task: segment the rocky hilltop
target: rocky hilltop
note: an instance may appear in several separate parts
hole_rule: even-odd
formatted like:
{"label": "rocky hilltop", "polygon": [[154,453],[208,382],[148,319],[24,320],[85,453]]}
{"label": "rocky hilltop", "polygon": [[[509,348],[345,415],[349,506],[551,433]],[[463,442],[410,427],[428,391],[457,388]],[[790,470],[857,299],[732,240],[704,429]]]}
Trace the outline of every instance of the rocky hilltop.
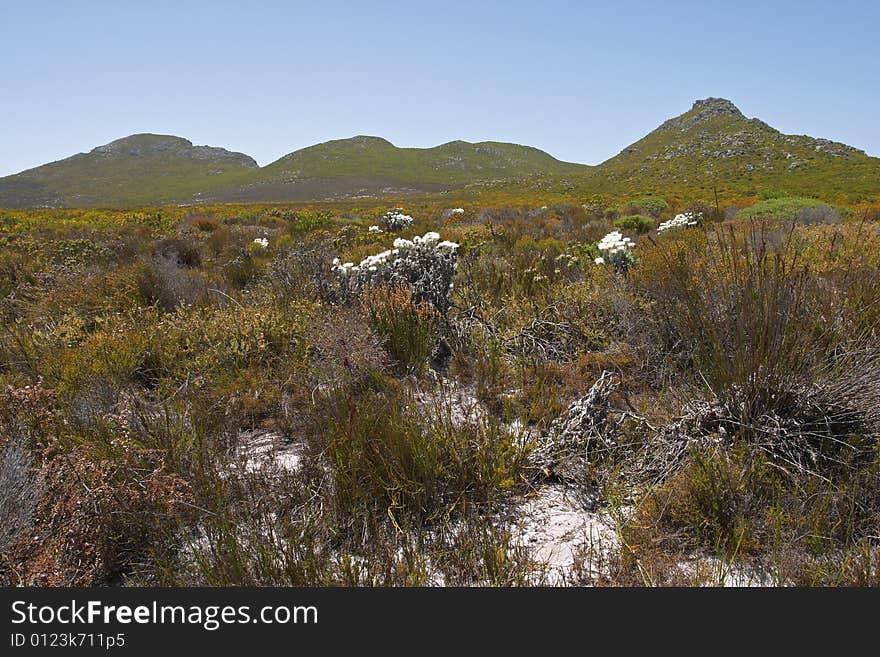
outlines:
{"label": "rocky hilltop", "polygon": [[253,158],[245,154],[231,151],[224,148],[208,146],[196,146],[190,141],[179,137],[160,135],[142,134],[119,139],[104,145],[92,149],[91,154],[112,158],[143,157],[167,156],[195,160],[221,162],[227,161],[246,168],[257,168],[258,164]]}
{"label": "rocky hilltop", "polygon": [[880,190],[880,159],[868,157],[862,150],[834,141],[802,135],[786,135],[757,118],[748,118],[728,99],[710,97],[695,102],[689,111],[665,121],[656,129],[596,168],[591,178],[599,188],[607,189],[622,185],[631,188],[657,189],[663,186],[687,184],[751,186],[769,184],[780,186],[813,184],[818,178],[835,179],[844,187]]}

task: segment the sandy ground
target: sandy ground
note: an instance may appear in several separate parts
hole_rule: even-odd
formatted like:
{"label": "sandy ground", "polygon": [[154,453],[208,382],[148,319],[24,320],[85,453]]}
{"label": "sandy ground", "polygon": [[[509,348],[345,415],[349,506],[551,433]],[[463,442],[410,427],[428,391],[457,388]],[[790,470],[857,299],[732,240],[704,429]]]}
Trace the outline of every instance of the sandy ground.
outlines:
{"label": "sandy ground", "polygon": [[512,511],[511,530],[516,541],[528,550],[530,557],[538,567],[534,578],[535,582],[553,585],[579,583],[583,584],[596,577],[600,576],[608,554],[619,547],[619,543],[613,521],[609,514],[602,510],[589,510],[562,485],[549,485],[541,487],[523,499]]}
{"label": "sandy ground", "polygon": [[240,435],[232,467],[243,467],[248,472],[253,472],[268,466],[290,471],[297,469],[301,462],[301,447],[300,443],[287,441],[280,433],[259,429],[254,431],[244,432]]}
{"label": "sandy ground", "polygon": [[[584,499],[576,495],[574,490],[561,484],[541,486],[511,504],[500,519],[507,525],[516,545],[525,549],[535,565],[532,580],[537,585],[587,585],[606,574],[608,557],[620,548],[616,525],[610,513],[593,499]],[[275,432],[259,429],[242,433],[230,469],[243,468],[247,473],[264,469],[288,471],[296,470],[301,464],[301,445]],[[681,571],[708,585],[735,586],[770,586],[774,584],[771,575],[741,568],[731,568],[712,557],[696,556],[679,564]],[[439,403],[448,408],[454,422],[477,422],[485,417],[485,410],[469,390],[448,384],[417,394],[416,403],[427,405]],[[438,577],[432,584],[443,586],[442,577]],[[523,431],[522,427],[511,426],[512,431]]]}

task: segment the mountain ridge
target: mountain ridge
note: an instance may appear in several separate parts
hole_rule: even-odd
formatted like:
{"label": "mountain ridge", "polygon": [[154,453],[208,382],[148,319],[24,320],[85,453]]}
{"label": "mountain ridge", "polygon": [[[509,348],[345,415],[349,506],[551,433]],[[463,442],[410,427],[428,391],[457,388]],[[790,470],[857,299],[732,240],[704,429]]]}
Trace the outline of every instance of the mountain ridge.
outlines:
{"label": "mountain ridge", "polygon": [[851,145],[805,135],[786,135],[757,118],[747,118],[731,100],[711,96],[694,102],[690,110],[662,122],[657,128],[598,165],[564,162],[535,147],[496,141],[469,142],[458,139],[428,148],[399,147],[383,137],[367,135],[331,140],[292,151],[261,167],[250,155],[212,146],[197,146],[182,137],[144,133],[124,137],[76,155],[0,179],[0,207],[54,207],[148,205],[176,203],[322,200],[450,191],[476,185],[481,188],[563,184],[579,193],[661,192],[670,188],[696,192],[721,187],[749,195],[759,188],[787,189],[799,193],[828,191],[880,196],[880,160]]}

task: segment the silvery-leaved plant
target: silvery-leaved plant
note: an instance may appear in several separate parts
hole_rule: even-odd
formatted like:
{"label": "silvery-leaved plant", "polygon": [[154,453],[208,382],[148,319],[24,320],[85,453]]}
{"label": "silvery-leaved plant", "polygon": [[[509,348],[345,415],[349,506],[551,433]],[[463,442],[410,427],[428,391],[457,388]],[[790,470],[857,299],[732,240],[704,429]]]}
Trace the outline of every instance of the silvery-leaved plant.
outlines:
{"label": "silvery-leaved plant", "polygon": [[635,256],[632,250],[635,245],[632,239],[628,237],[624,237],[620,231],[614,231],[604,236],[597,244],[597,247],[602,254],[594,260],[595,264],[600,265],[609,264],[619,271],[624,272],[630,267],[635,264]]}
{"label": "silvery-leaved plant", "polygon": [[681,228],[695,226],[702,220],[702,213],[686,212],[677,215],[672,219],[660,223],[657,229],[658,233],[677,228]]}
{"label": "silvery-leaved plant", "polygon": [[393,248],[368,256],[356,265],[352,262],[343,262],[334,258],[332,270],[337,274],[341,284],[349,294],[359,294],[366,286],[383,285],[406,285],[411,288],[414,302],[427,301],[443,314],[448,308],[448,295],[453,286],[452,280],[455,272],[458,244],[450,241],[441,241],[438,232],[428,232],[411,240],[400,238],[394,239]]}
{"label": "silvery-leaved plant", "polygon": [[404,209],[396,208],[385,213],[379,220],[384,224],[386,230],[391,231],[401,231],[410,228],[414,221],[413,217],[404,213]]}

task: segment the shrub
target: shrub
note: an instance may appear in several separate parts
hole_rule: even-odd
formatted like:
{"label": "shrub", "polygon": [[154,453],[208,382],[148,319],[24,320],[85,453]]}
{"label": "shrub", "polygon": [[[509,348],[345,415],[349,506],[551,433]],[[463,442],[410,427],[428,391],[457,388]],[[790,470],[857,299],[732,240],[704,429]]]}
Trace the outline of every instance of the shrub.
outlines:
{"label": "shrub", "polygon": [[702,220],[702,214],[697,214],[690,212],[686,212],[677,215],[672,219],[661,223],[658,227],[658,233],[673,229],[690,227],[699,225]]}
{"label": "shrub", "polygon": [[[226,282],[235,289],[243,289],[254,279],[259,272],[260,268],[254,256],[249,249],[240,249],[236,255],[223,265],[223,275]],[[254,251],[263,249],[259,244],[251,247]]]}
{"label": "shrub", "polygon": [[[173,382],[199,377],[206,383],[216,384],[218,380],[234,380],[248,368],[260,368],[271,372],[302,356],[306,348],[304,334],[311,321],[312,306],[302,301],[285,304],[258,306],[231,305],[216,307],[205,307],[163,316],[159,324],[147,335],[151,340],[151,349],[155,351],[153,368],[162,362]],[[143,356],[138,359],[139,366]]]}
{"label": "shrub", "polygon": [[635,278],[655,301],[658,314],[680,342],[689,346],[690,359],[719,405],[709,414],[730,419],[724,431],[745,437],[797,467],[811,467],[824,457],[836,458],[840,450],[859,449],[850,437],[875,434],[878,424],[872,387],[880,377],[875,348],[863,344],[863,335],[850,333],[847,322],[840,321],[849,291],[844,280],[838,289],[827,279],[816,276],[805,263],[791,231],[780,237],[780,243],[769,249],[766,237],[767,225],[736,229],[730,226],[712,231],[709,239],[660,244],[642,255],[641,266]]}
{"label": "shrub", "polygon": [[435,309],[426,301],[416,302],[409,288],[402,286],[391,287],[383,286],[372,288],[368,286],[364,290],[361,301],[370,319],[371,325],[383,340],[383,345],[398,366],[399,374],[421,374],[440,336],[441,318]]}
{"label": "shrub", "polygon": [[332,313],[321,313],[310,327],[307,338],[310,354],[310,363],[313,373],[319,385],[328,386],[340,386],[349,383],[356,385],[361,381],[368,379],[377,372],[382,372],[389,363],[389,353],[382,348],[382,338],[370,327],[369,320],[357,307],[335,307]]}
{"label": "shrub", "polygon": [[412,240],[398,238],[394,241],[393,248],[365,258],[357,266],[350,262],[340,263],[338,259],[334,260],[333,269],[337,274],[341,286],[350,293],[358,294],[367,286],[385,285],[394,286],[405,285],[409,287],[416,303],[427,302],[444,315],[448,307],[448,297],[455,271],[458,244],[448,241],[440,241],[440,236],[435,232],[430,232],[421,237],[417,236]]}
{"label": "shrub", "polygon": [[202,216],[197,216],[190,219],[190,225],[198,230],[202,232],[213,232],[219,228],[219,222],[212,217]]}
{"label": "shrub", "polygon": [[45,464],[45,490],[34,510],[34,528],[20,544],[17,551],[19,581],[27,585],[58,586],[105,586],[123,582],[153,555],[168,550],[171,530],[177,527],[188,499],[188,486],[181,478],[166,471],[160,454],[155,450],[144,450],[117,436],[115,444],[109,445],[97,439],[93,445],[73,447],[67,454],[55,450],[55,456]]}
{"label": "shrub", "polygon": [[635,257],[632,251],[634,244],[630,238],[623,236],[619,231],[614,231],[609,233],[598,242],[597,248],[603,254],[594,260],[596,264],[607,264],[613,266],[618,272],[626,272],[635,262]]}
{"label": "shrub", "polygon": [[42,483],[41,475],[30,453],[21,441],[15,440],[7,443],[0,453],[0,553],[9,554],[12,544],[31,529],[33,512],[41,495]]}
{"label": "shrub", "polygon": [[291,247],[280,250],[267,267],[267,279],[272,288],[285,299],[304,298],[310,299],[317,298],[329,301],[339,301],[338,297],[339,289],[334,284],[333,276],[327,270],[327,263],[331,256],[330,246],[322,243],[311,245],[299,243]]}
{"label": "shrub", "polygon": [[190,241],[179,238],[169,238],[158,242],[154,249],[154,256],[167,261],[177,267],[186,268],[195,268],[201,266],[201,256],[197,245]]}
{"label": "shrub", "polygon": [[837,209],[827,205],[819,205],[821,206],[803,208],[796,218],[797,222],[805,225],[822,224],[832,224],[837,223],[842,219]]}
{"label": "shrub", "polygon": [[621,217],[614,221],[614,227],[623,230],[634,232],[637,234],[643,234],[648,232],[654,228],[656,224],[654,220],[646,216],[637,214]]}
{"label": "shrub", "polygon": [[221,254],[232,242],[232,234],[229,228],[223,225],[216,230],[211,232],[207,240],[207,243],[210,250],[215,256]]}
{"label": "shrub", "polygon": [[[775,392],[765,388],[769,380],[798,371],[806,362],[804,355],[814,353],[811,328],[822,315],[816,315],[812,287],[804,269],[796,266],[791,257],[754,249],[762,242],[755,228],[739,234],[730,228],[713,231],[714,241],[660,243],[642,255],[642,265],[636,279],[658,304],[657,310],[694,349],[695,363],[715,391],[749,389],[747,396],[768,396]],[[754,375],[762,372],[760,382]]]}
{"label": "shrub", "polygon": [[179,307],[195,305],[203,301],[207,294],[207,282],[199,273],[178,267],[176,258],[172,259],[158,256],[154,256],[146,261],[141,268],[137,284],[141,298],[149,305],[155,304],[164,311],[170,312]]}
{"label": "shrub", "polygon": [[331,221],[331,217],[327,214],[323,212],[310,210],[304,210],[293,213],[286,213],[284,216],[288,223],[289,232],[294,235],[302,235],[327,225]]}
{"label": "shrub", "polygon": [[414,220],[412,216],[405,214],[402,208],[397,208],[387,212],[380,217],[380,221],[384,226],[386,230],[394,232],[409,229],[413,224]]}
{"label": "shrub", "polygon": [[763,200],[753,205],[739,210],[736,217],[741,219],[762,220],[766,219],[797,220],[803,215],[809,224],[811,218],[818,217],[831,217],[835,214],[833,208],[812,198],[781,197]]}
{"label": "shrub", "polygon": [[653,218],[657,218],[668,209],[668,204],[663,198],[657,197],[643,197],[634,199],[627,201],[616,209],[618,214],[625,215],[646,214]]}
{"label": "shrub", "polygon": [[456,419],[451,408],[445,407],[439,395],[437,404],[420,411],[407,396],[385,389],[382,393],[370,392],[357,399],[345,391],[337,391],[324,402],[324,410],[316,419],[319,423],[310,439],[314,450],[325,455],[333,474],[336,512],[343,517],[356,518],[364,514],[386,513],[399,528],[434,521],[482,508],[499,499],[517,482],[524,467],[526,450],[513,434],[494,422],[467,423]]}
{"label": "shrub", "polygon": [[629,539],[640,542],[645,539],[650,543],[652,537],[647,536],[651,531],[673,536],[688,549],[705,547],[727,556],[737,553],[748,554],[759,551],[766,528],[761,527],[761,517],[767,507],[778,494],[777,478],[764,457],[750,457],[748,449],[740,448],[728,451],[719,450],[704,454],[694,452],[685,466],[661,486],[649,492],[643,501],[632,525],[625,529]]}

